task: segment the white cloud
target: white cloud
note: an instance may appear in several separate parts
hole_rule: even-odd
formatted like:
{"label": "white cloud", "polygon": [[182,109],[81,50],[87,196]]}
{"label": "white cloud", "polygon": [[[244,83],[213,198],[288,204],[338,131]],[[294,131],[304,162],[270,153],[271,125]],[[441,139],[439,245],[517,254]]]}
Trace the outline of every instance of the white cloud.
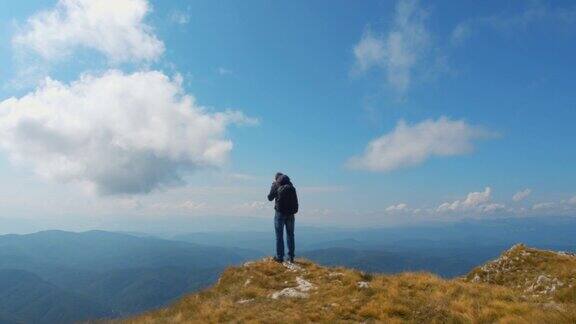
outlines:
{"label": "white cloud", "polygon": [[355,46],[353,50],[356,60],[357,67],[363,72],[368,70],[373,67],[385,67],[386,51],[384,40],[379,37],[373,35],[372,30],[366,30],[359,43]]}
{"label": "white cloud", "polygon": [[466,154],[473,150],[473,140],[490,137],[492,134],[480,127],[472,126],[461,120],[452,120],[442,117],[437,120],[427,120],[410,126],[401,120],[393,131],[371,141],[362,156],[354,157],[347,162],[351,168],[373,171],[390,171],[400,168],[418,165],[433,156],[450,156]]}
{"label": "white cloud", "polygon": [[368,30],[364,33],[359,43],[355,45],[353,51],[356,61],[356,67],[361,73],[375,67],[385,69],[387,83],[402,96],[410,86],[414,69],[425,57],[430,48],[430,36],[425,24],[427,12],[418,6],[418,0],[400,0],[397,4],[394,19],[391,29],[383,35],[375,35],[372,31]]}
{"label": "white cloud", "polygon": [[172,22],[180,25],[184,25],[189,23],[190,19],[190,15],[186,12],[178,10],[174,10],[170,15],[169,18]]}
{"label": "white cloud", "polygon": [[486,187],[484,191],[480,192],[472,192],[467,195],[466,199],[462,200],[456,200],[452,202],[446,202],[441,204],[437,209],[438,212],[455,211],[466,211],[476,209],[479,207],[483,210],[486,205],[491,199],[491,195],[492,191],[490,187]]}
{"label": "white cloud", "polygon": [[491,192],[492,192],[490,187],[486,187],[484,191],[482,192],[475,192],[469,193],[464,201],[463,200],[462,206],[466,208],[469,208],[478,206],[481,204],[488,202],[491,198]]}
{"label": "white cloud", "polygon": [[233,144],[225,135],[229,124],[257,123],[238,111],[212,112],[198,105],[193,97],[184,93],[181,87],[181,77],[171,79],[161,72],[153,71],[126,74],[113,70],[101,75],[85,74],[78,80],[68,85],[49,79],[35,91],[20,98],[11,98],[0,102],[0,147],[7,151],[11,158],[31,166],[40,175],[63,182],[77,182],[86,184],[101,194],[145,193],[159,187],[181,183],[184,174],[196,169],[217,167],[225,164]]}
{"label": "white cloud", "polygon": [[476,32],[482,29],[490,29],[503,34],[510,34],[525,30],[530,26],[539,23],[546,22],[559,25],[571,25],[576,23],[576,7],[567,8],[555,7],[551,7],[540,1],[527,1],[528,5],[520,11],[513,13],[502,13],[469,19],[458,24],[454,29],[451,36],[451,41],[453,45],[459,45],[469,38]]}
{"label": "white cloud", "polygon": [[502,211],[506,209],[506,207],[504,204],[498,203],[492,203],[481,206],[481,210],[485,213],[491,213],[499,211]]}
{"label": "white cloud", "polygon": [[392,205],[386,208],[385,211],[388,212],[396,212],[405,211],[408,209],[408,205],[404,203],[400,203],[398,204]]}
{"label": "white cloud", "polygon": [[528,188],[514,194],[512,198],[514,200],[512,201],[518,202],[523,200],[528,197],[531,193],[531,189],[528,189]]}
{"label": "white cloud", "polygon": [[450,40],[452,45],[459,45],[465,41],[470,35],[471,32],[470,27],[471,29],[470,24],[465,22],[466,23],[460,23],[456,26],[452,32]]}
{"label": "white cloud", "polygon": [[150,6],[146,0],[60,0],[53,9],[37,13],[29,18],[24,27],[13,37],[13,43],[16,47],[30,49],[47,59],[61,59],[77,48],[87,48],[101,52],[110,60],[115,63],[130,61],[150,61],[159,57],[164,52],[164,44],[152,32],[152,28],[143,21],[144,17],[150,12]]}
{"label": "white cloud", "polygon": [[532,206],[532,209],[535,210],[539,210],[550,209],[556,206],[556,204],[552,202],[545,202],[541,203],[537,203]]}
{"label": "white cloud", "polygon": [[576,198],[572,197],[571,199],[566,200],[554,201],[542,202],[532,205],[532,211],[537,212],[539,215],[543,214],[556,215],[568,215],[573,216],[575,211],[576,203]]}
{"label": "white cloud", "polygon": [[223,67],[219,67],[217,70],[218,74],[223,76],[225,75],[229,75],[233,74],[233,71],[225,68]]}

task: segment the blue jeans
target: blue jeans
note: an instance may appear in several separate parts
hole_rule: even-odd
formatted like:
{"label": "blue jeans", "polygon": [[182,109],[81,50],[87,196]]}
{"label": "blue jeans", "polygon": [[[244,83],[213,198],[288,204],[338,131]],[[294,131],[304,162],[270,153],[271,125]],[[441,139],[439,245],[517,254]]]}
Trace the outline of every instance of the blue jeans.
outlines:
{"label": "blue jeans", "polygon": [[294,240],[294,231],[295,219],[294,215],[286,215],[276,211],[274,221],[276,237],[276,254],[277,258],[282,259],[284,258],[284,241],[283,239],[284,227],[286,227],[287,239],[288,251],[288,255],[290,258],[294,258],[295,243]]}

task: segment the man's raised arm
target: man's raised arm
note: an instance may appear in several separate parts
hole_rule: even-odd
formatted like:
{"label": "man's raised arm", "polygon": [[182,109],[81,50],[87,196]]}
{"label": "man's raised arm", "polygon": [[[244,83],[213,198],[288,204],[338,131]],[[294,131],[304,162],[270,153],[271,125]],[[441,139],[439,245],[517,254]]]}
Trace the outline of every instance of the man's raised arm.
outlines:
{"label": "man's raised arm", "polygon": [[277,189],[278,185],[276,181],[274,182],[273,182],[271,187],[270,192],[267,197],[268,197],[268,200],[271,201],[275,199],[277,195]]}

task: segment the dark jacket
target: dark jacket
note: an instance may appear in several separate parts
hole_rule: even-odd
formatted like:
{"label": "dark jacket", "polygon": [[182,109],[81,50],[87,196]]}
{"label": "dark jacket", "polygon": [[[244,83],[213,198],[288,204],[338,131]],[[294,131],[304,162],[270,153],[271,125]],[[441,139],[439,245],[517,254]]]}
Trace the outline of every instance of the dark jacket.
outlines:
{"label": "dark jacket", "polygon": [[271,187],[270,192],[267,197],[269,201],[275,200],[275,210],[287,214],[295,214],[298,210],[298,201],[295,188],[287,175],[282,175],[274,182],[273,182]]}

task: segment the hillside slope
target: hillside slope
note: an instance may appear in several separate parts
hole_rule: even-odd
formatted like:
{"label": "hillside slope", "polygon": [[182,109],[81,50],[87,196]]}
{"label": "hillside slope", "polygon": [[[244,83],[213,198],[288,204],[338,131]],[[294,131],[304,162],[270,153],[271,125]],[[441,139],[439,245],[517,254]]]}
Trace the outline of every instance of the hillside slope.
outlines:
{"label": "hillside slope", "polygon": [[[574,279],[573,269],[576,258],[566,254],[528,249],[529,253],[535,258],[533,262],[522,262],[514,272],[505,272],[515,283],[508,284],[505,276],[483,280],[489,277],[480,273],[481,269],[491,269],[495,261],[475,270],[465,278],[445,280],[429,273],[406,273],[395,275],[372,275],[344,268],[332,268],[322,267],[305,260],[300,260],[295,264],[278,264],[266,259],[227,269],[216,285],[199,293],[187,296],[169,307],[120,321],[127,323],[241,322],[360,322],[467,323],[572,323],[576,322],[576,299],[566,290],[558,289],[561,294],[551,299],[549,294],[526,294],[523,287],[516,284],[517,273],[521,273],[531,280],[545,273],[548,277],[557,278],[567,285]],[[498,259],[521,253],[516,246]]]}
{"label": "hillside slope", "polygon": [[21,270],[12,270],[0,269],[0,323],[63,323],[72,322],[79,318],[92,318],[106,315],[105,307],[82,295],[66,291],[50,283],[43,280],[35,274]]}
{"label": "hillside slope", "polygon": [[21,235],[0,235],[0,323],[72,323],[92,318],[115,317],[127,316],[163,306],[192,291],[196,291],[215,282],[227,265],[238,264],[262,255],[253,251],[209,246],[101,231],[91,231],[79,233],[60,231],[44,231],[36,233]]}

